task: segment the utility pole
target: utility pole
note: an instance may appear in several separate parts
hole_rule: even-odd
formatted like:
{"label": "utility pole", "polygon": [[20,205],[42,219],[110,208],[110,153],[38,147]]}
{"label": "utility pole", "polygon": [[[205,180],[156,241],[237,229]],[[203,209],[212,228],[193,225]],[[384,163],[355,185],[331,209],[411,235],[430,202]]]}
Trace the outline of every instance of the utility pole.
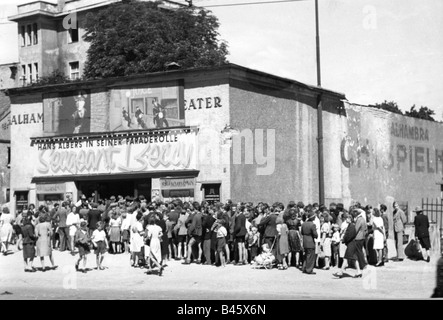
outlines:
{"label": "utility pole", "polygon": [[[317,97],[317,117],[318,135],[317,139],[318,143],[318,163],[319,185],[319,204],[325,204],[324,179],[323,139],[323,133],[322,110],[322,97],[320,92]],[[317,72],[317,86],[321,88],[321,80],[320,57],[320,48],[319,25],[318,0],[315,0],[315,10],[316,32],[316,50]]]}

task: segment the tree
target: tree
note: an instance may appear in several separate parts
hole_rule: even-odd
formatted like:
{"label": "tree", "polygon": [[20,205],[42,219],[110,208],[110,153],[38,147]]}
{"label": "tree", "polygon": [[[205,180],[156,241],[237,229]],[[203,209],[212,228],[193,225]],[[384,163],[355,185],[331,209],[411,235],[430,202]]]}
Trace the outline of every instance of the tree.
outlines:
{"label": "tree", "polygon": [[435,120],[432,116],[435,115],[435,112],[427,107],[423,106],[421,106],[419,110],[416,110],[416,108],[415,103],[410,109],[410,111],[406,111],[405,114],[406,115],[412,117],[428,120],[432,121],[436,121]]}
{"label": "tree", "polygon": [[399,114],[403,114],[403,113],[399,108],[396,102],[392,101],[386,101],[386,100],[380,104],[378,103],[377,103],[372,107],[375,107],[379,109],[383,109],[391,112]]}
{"label": "tree", "polygon": [[166,64],[174,62],[184,68],[189,68],[221,65],[227,63],[226,56],[228,52],[226,43],[218,39],[218,19],[207,10],[184,7],[174,10],[167,10],[159,7],[160,2],[140,2],[135,0],[112,4],[97,12],[87,14],[85,27],[86,31],[84,39],[90,42],[84,73],[87,79],[130,75],[140,73],[164,71]]}

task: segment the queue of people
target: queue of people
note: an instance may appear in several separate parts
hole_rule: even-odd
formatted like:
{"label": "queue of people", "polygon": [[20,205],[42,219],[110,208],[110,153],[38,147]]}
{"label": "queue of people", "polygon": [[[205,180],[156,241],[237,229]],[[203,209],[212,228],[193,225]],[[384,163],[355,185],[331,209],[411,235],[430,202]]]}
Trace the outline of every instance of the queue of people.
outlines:
{"label": "queue of people", "polygon": [[[86,272],[87,257],[93,250],[96,256],[96,270],[104,270],[103,262],[105,254],[129,253],[131,266],[135,268],[147,268],[149,274],[155,270],[161,275],[169,259],[181,260],[184,265],[194,263],[224,267],[228,264],[275,267],[282,271],[294,266],[310,276],[316,274],[314,269],[328,270],[332,267],[338,271],[333,275],[343,278],[345,269],[351,267],[356,269],[355,278],[361,277],[363,269],[369,264],[380,267],[388,262],[387,241],[390,233],[386,206],[382,204],[377,208],[368,205],[363,207],[357,201],[347,210],[340,204],[331,203],[329,207],[292,201],[285,205],[279,202],[273,204],[244,202],[234,203],[229,200],[225,203],[185,202],[178,199],[170,202],[155,201],[149,202],[142,196],[135,198],[119,196],[95,203],[83,196],[75,203],[64,201],[50,209],[42,205],[37,209],[32,205],[19,212],[14,221],[8,209],[4,208],[0,219],[1,229],[2,251],[6,253],[13,233],[19,238],[17,245],[23,252],[25,272],[34,272],[33,259],[40,256],[41,270],[56,269],[51,250],[68,251],[73,255],[79,255],[74,268],[80,272]],[[394,229],[397,251],[396,261],[404,260],[403,235],[406,216],[395,201],[393,205]],[[418,207],[415,221],[417,237],[426,254],[425,260],[430,261],[429,221]],[[49,258],[52,267],[45,267],[45,257]]]}

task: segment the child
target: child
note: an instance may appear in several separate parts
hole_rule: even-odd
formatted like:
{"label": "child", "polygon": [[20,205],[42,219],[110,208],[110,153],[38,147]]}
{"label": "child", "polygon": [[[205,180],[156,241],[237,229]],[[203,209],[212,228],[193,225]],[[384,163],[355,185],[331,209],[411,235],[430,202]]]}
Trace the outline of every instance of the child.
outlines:
{"label": "child", "polygon": [[226,262],[224,256],[224,251],[226,244],[227,229],[224,226],[224,220],[220,219],[218,219],[213,225],[211,229],[217,234],[216,247],[217,254],[216,257],[219,257],[220,261],[220,266],[224,267],[226,266]]}
{"label": "child", "polygon": [[104,231],[104,224],[102,221],[98,221],[96,227],[96,231],[95,229],[92,235],[91,240],[95,248],[96,259],[97,265],[97,270],[102,270],[106,269],[102,266],[103,258],[103,256],[106,252],[108,247],[108,243],[107,241],[106,234]]}
{"label": "child", "polygon": [[331,235],[332,237],[331,230],[328,216],[324,217],[322,215],[320,219],[322,223],[321,228],[321,238],[322,250],[324,254],[325,265],[322,270],[328,270],[330,269],[331,249]]}
{"label": "child", "polygon": [[258,232],[258,228],[255,226],[251,226],[249,233],[248,239],[249,249],[248,247],[249,254],[251,261],[251,265],[258,253],[258,251],[260,240],[260,235]]}
{"label": "child", "polygon": [[262,245],[262,253],[259,255],[255,257],[254,262],[259,265],[267,264],[271,264],[274,262],[275,258],[275,257],[272,253],[272,251],[267,243],[266,243]]}
{"label": "child", "polygon": [[75,239],[74,242],[78,249],[79,255],[79,260],[76,262],[75,267],[76,271],[79,271],[79,265],[82,260],[83,260],[83,270],[80,272],[86,273],[87,254],[91,253],[90,252],[89,243],[90,245],[90,238],[88,234],[87,225],[88,224],[84,221],[80,223],[80,229],[76,231],[74,239]]}
{"label": "child", "polygon": [[334,263],[335,267],[338,267],[339,259],[339,252],[340,242],[341,238],[338,224],[334,224],[333,227],[333,233],[331,242],[332,244],[332,254],[334,259]]}
{"label": "child", "polygon": [[127,210],[123,211],[121,217],[122,221],[121,228],[122,235],[121,239],[122,243],[122,251],[126,253],[126,254],[129,253],[129,247],[130,233],[130,229],[132,217],[132,215],[127,213],[126,211]]}

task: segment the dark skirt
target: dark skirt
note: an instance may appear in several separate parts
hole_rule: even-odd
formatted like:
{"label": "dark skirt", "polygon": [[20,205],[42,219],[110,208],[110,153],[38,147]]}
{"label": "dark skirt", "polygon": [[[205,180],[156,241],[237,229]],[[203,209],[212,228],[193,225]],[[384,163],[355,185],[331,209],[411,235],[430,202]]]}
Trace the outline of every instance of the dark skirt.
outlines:
{"label": "dark skirt", "polygon": [[289,243],[289,247],[291,252],[298,252],[302,251],[300,236],[299,232],[296,230],[289,230],[288,237]]}
{"label": "dark skirt", "polygon": [[423,238],[419,238],[420,245],[421,245],[423,249],[428,250],[431,248],[430,239],[429,237],[425,237]]}
{"label": "dark skirt", "polygon": [[36,252],[35,245],[33,244],[23,244],[23,256],[26,261],[28,258],[32,260],[33,259],[34,259]]}
{"label": "dark skirt", "polygon": [[83,256],[90,253],[90,249],[88,244],[78,244],[79,255],[82,256]]}
{"label": "dark skirt", "polygon": [[123,230],[122,233],[122,242],[126,242],[129,241],[130,237],[130,235],[129,230]]}
{"label": "dark skirt", "polygon": [[353,260],[357,260],[357,249],[355,240],[354,240],[347,244],[347,247],[345,252],[344,259]]}
{"label": "dark skirt", "polygon": [[98,241],[97,244],[97,248],[95,250],[95,254],[99,254],[99,253],[103,254],[107,252],[106,245],[104,241]]}

